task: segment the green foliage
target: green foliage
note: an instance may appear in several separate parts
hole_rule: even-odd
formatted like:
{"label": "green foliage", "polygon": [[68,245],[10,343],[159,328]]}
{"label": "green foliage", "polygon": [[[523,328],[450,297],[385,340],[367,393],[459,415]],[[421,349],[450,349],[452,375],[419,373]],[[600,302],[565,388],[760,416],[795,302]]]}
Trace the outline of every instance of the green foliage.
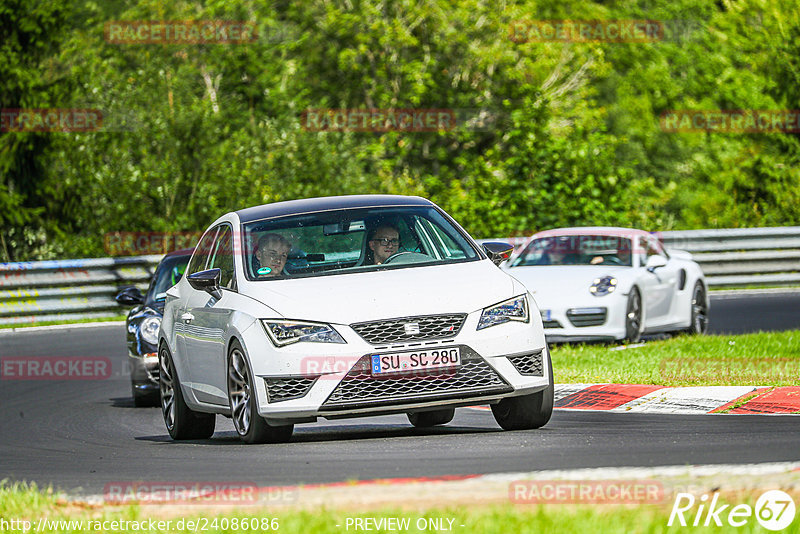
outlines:
{"label": "green foliage", "polygon": [[[103,110],[104,128],[96,133],[0,132],[0,260],[103,256],[103,234],[115,231],[200,231],[225,211],[278,200],[339,194],[386,193],[425,195],[450,212],[476,237],[515,235],[560,225],[629,225],[657,229],[798,224],[800,187],[798,134],[671,133],[660,130],[658,116],[665,111],[689,109],[797,109],[800,95],[800,0],[564,2],[542,0],[502,3],[467,0],[328,2],[209,0],[201,3],[128,0],[120,2],[0,0],[0,22],[9,35],[0,42],[0,102],[3,108],[91,108]],[[491,127],[427,132],[314,132],[303,128],[302,111],[322,108],[428,108],[488,111],[496,121]],[[540,19],[651,19],[665,22],[665,39],[650,43],[514,42],[510,37],[511,22]],[[107,21],[242,20],[256,25],[259,39],[243,44],[112,44],[103,35]]]}

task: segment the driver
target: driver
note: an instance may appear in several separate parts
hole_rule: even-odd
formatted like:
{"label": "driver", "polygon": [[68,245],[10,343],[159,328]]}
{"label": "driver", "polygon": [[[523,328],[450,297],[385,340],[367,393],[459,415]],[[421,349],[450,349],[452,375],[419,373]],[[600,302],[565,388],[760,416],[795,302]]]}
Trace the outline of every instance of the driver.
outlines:
{"label": "driver", "polygon": [[284,237],[275,233],[268,233],[261,236],[257,243],[255,251],[255,256],[260,267],[256,271],[258,277],[268,277],[277,276],[281,274],[286,263],[291,249],[291,243]]}
{"label": "driver", "polygon": [[395,226],[388,224],[382,224],[375,228],[368,239],[368,245],[371,252],[373,265],[379,265],[386,261],[386,259],[398,252],[400,242],[399,237],[399,231]]}

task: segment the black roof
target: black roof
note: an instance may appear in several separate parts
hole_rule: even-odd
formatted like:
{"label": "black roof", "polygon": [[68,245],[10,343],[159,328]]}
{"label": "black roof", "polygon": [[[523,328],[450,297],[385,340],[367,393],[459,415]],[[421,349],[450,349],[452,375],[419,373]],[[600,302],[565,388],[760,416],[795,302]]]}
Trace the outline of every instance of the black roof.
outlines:
{"label": "black roof", "polygon": [[246,223],[269,218],[331,210],[395,206],[433,206],[432,202],[421,197],[396,195],[351,195],[349,196],[339,196],[312,198],[278,202],[243,209],[236,212],[241,222]]}

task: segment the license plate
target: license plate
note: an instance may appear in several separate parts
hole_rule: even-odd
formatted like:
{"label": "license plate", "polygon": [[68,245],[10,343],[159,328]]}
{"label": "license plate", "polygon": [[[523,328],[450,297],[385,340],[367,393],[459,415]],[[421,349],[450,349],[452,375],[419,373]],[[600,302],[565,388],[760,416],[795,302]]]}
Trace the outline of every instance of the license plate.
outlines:
{"label": "license plate", "polygon": [[454,348],[427,349],[388,354],[376,354],[371,356],[372,370],[372,375],[379,375],[393,373],[402,373],[443,368],[451,368],[461,366],[460,348]]}
{"label": "license plate", "polygon": [[551,319],[551,310],[541,310],[541,317],[543,321],[550,321]]}

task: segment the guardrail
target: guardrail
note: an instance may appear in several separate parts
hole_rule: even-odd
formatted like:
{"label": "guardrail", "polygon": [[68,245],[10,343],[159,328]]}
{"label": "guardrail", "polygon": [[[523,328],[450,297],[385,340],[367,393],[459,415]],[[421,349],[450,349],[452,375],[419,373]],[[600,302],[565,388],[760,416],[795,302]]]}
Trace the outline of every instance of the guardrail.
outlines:
{"label": "guardrail", "polygon": [[114,298],[120,287],[133,285],[145,290],[162,255],[136,257],[11,263],[0,264],[0,325],[13,324],[25,324],[36,322],[111,317],[124,313],[124,309],[117,304]]}
{"label": "guardrail", "polygon": [[[116,304],[114,297],[121,287],[135,285],[145,290],[162,255],[133,257],[11,263],[0,264],[0,324],[27,324],[33,322],[110,317],[124,313],[125,309]],[[658,234],[668,249],[687,250],[701,266],[711,288],[758,286],[770,287],[800,285],[800,225],[791,227],[677,231],[663,232]],[[506,241],[520,248],[529,237],[514,238],[484,239],[478,241]]]}

